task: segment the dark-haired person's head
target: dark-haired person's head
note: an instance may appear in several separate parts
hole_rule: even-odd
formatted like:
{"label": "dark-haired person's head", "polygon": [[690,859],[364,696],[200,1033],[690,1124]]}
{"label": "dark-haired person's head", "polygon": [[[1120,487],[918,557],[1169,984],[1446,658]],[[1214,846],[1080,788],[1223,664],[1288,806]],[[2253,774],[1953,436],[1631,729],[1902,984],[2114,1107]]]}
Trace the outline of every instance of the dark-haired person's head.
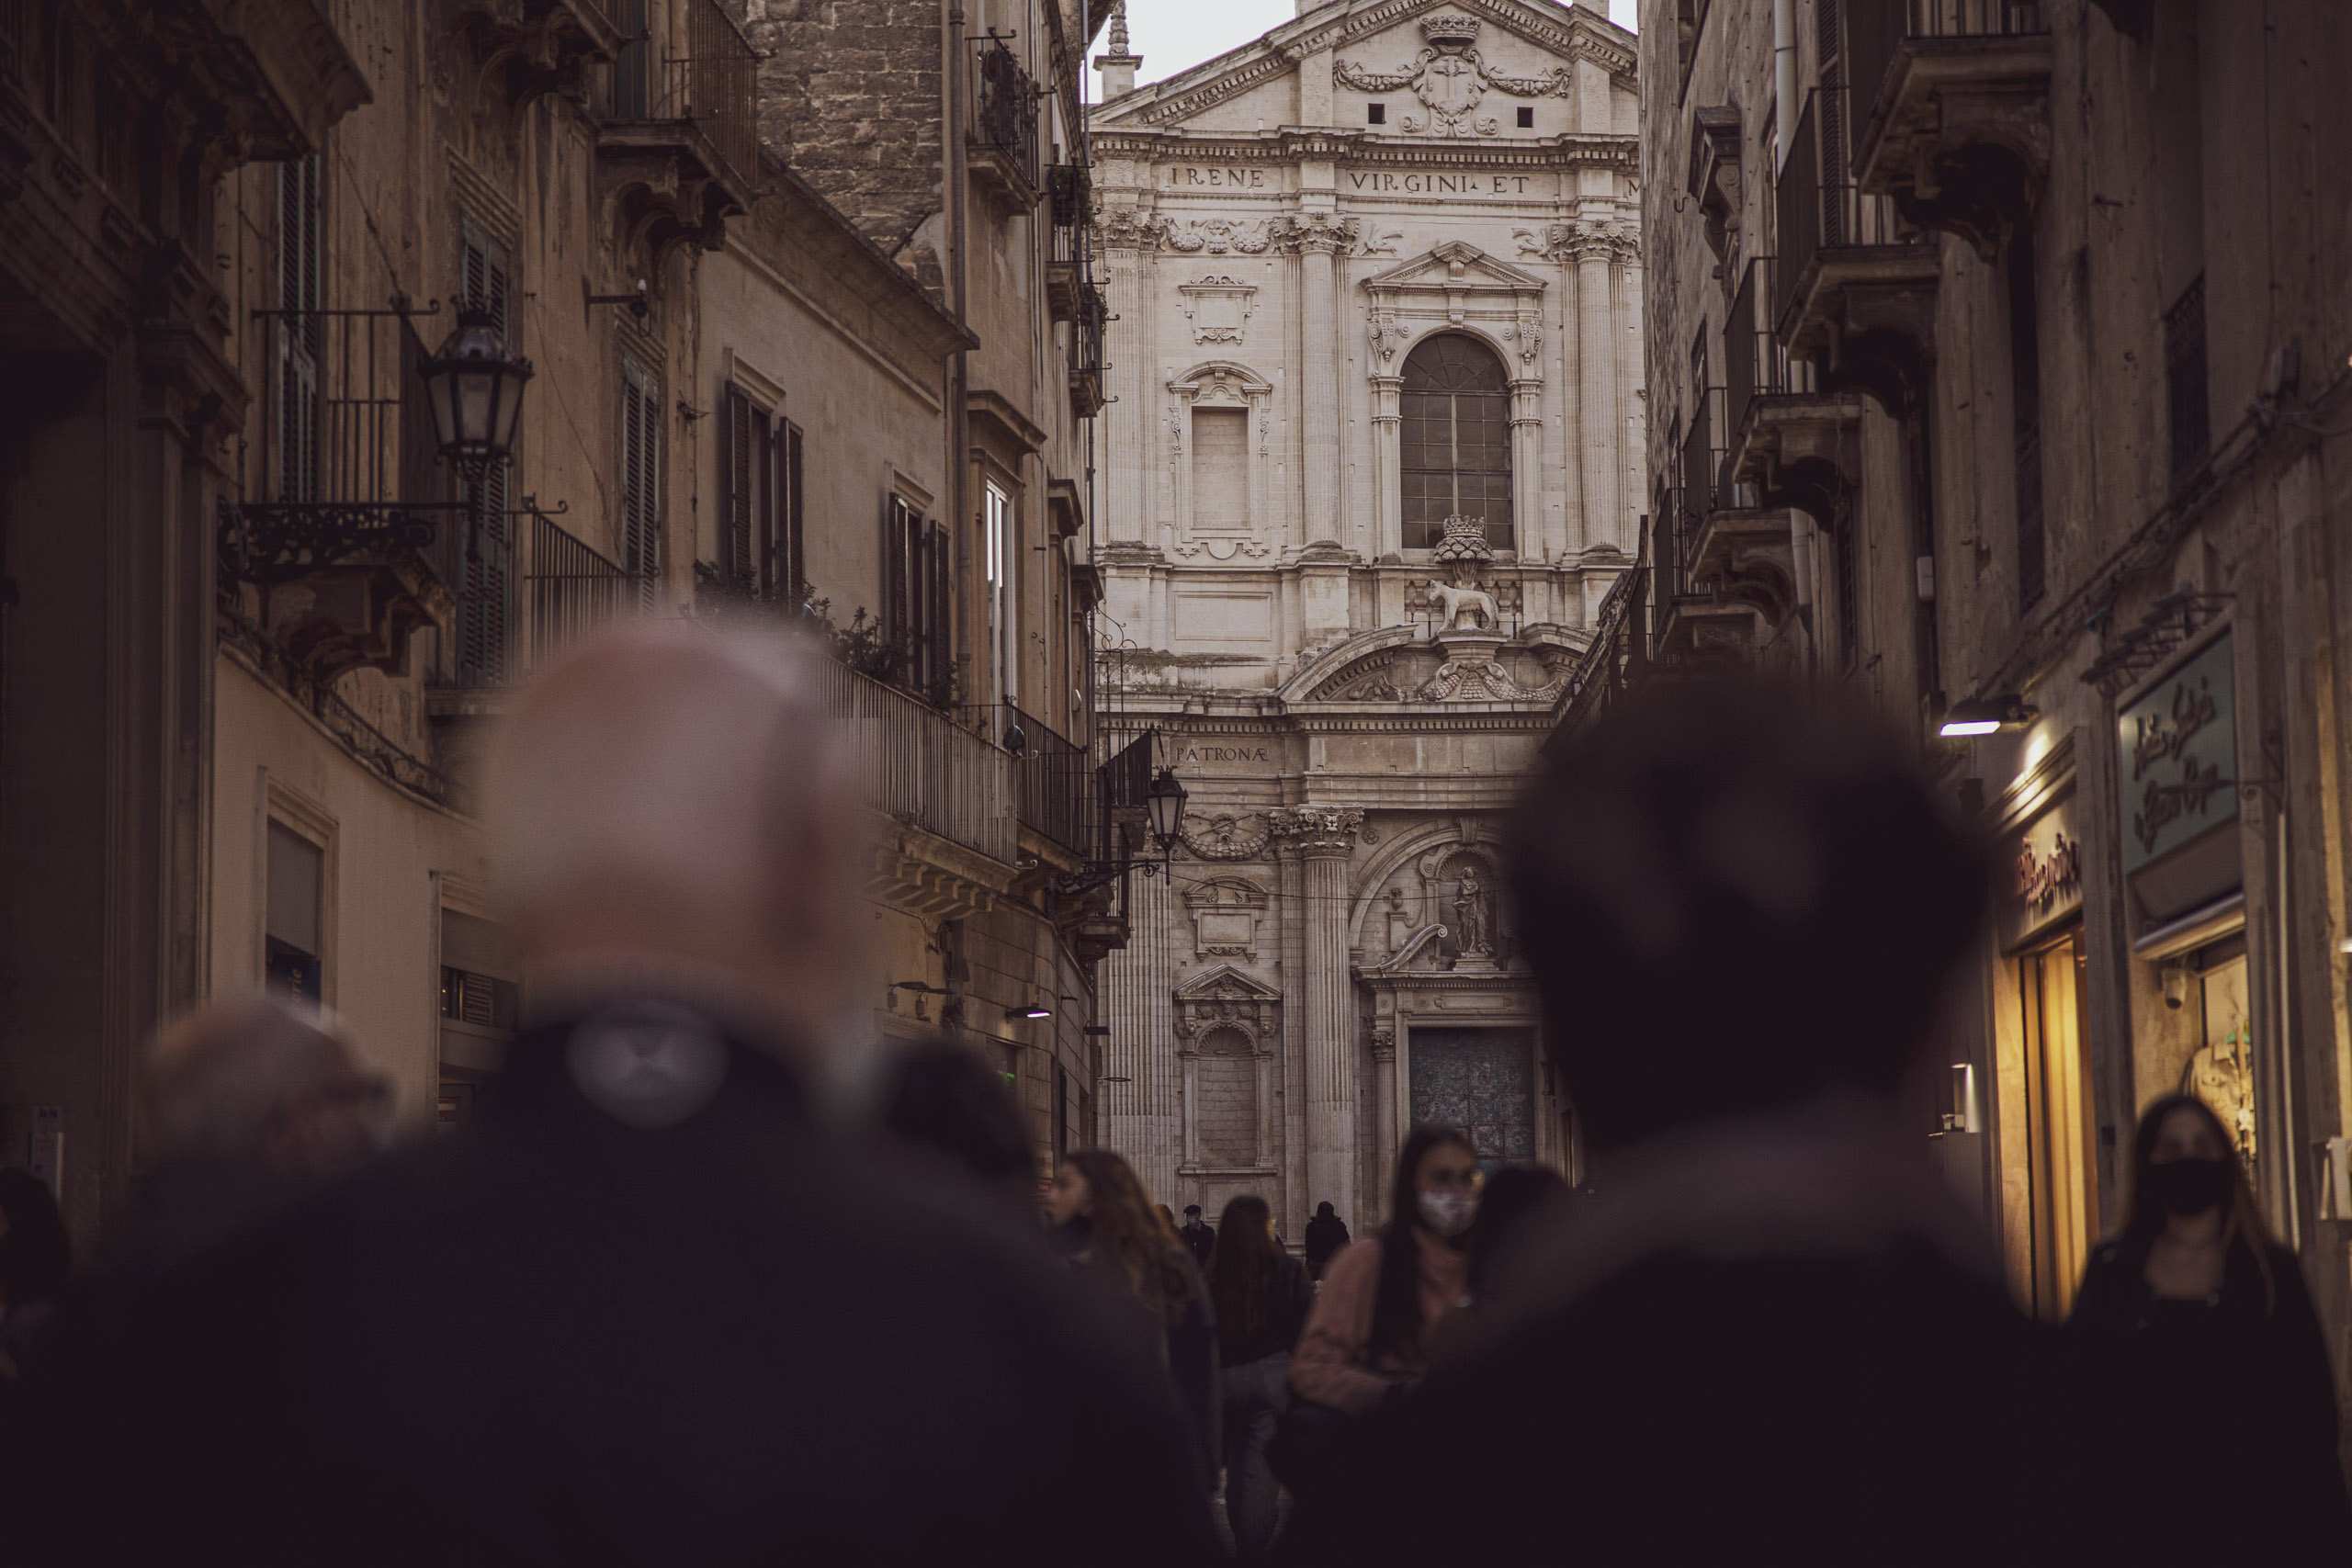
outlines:
{"label": "dark-haired person's head", "polygon": [[972,1051],[941,1041],[907,1048],[893,1062],[880,1117],[885,1131],[903,1141],[944,1158],[952,1168],[979,1180],[985,1187],[1026,1203],[1035,1180],[1035,1158],[1012,1091],[1001,1073]]}
{"label": "dark-haired person's head", "polygon": [[1329,1201],[1323,1201],[1318,1203],[1317,1213],[1318,1217],[1335,1217],[1335,1211],[1334,1204]]}
{"label": "dark-haired person's head", "polygon": [[47,1184],[28,1170],[13,1168],[0,1169],[0,1310],[54,1300],[64,1292],[71,1266],[71,1245],[60,1209]]}
{"label": "dark-haired person's head", "polygon": [[1792,1102],[1838,1086],[1891,1092],[1912,1064],[1948,972],[1975,932],[1988,889],[1988,867],[1971,840],[1945,816],[1899,740],[1874,723],[1780,684],[1731,680],[1652,684],[1555,751],[1528,791],[1513,825],[1520,942],[1543,994],[1552,1047],[1591,1144],[1619,1147],[1679,1124]]}
{"label": "dark-haired person's head", "polygon": [[1469,1235],[1464,1278],[1474,1296],[1487,1281],[1510,1238],[1531,1213],[1568,1190],[1566,1181],[1555,1171],[1541,1166],[1515,1165],[1498,1169],[1486,1179]]}

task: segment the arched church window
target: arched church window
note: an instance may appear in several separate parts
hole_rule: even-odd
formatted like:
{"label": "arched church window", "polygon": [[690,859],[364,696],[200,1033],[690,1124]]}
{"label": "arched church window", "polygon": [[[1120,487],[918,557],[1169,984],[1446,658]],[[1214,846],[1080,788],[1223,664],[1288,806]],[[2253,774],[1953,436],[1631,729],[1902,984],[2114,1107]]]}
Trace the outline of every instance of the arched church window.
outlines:
{"label": "arched church window", "polygon": [[1484,518],[1487,541],[1498,548],[1513,546],[1510,503],[1510,412],[1504,368],[1498,356],[1482,343],[1465,335],[1447,333],[1427,339],[1410,353],[1403,373],[1401,394],[1401,465],[1403,545],[1409,548],[1432,548],[1442,540],[1443,518],[1454,514]]}

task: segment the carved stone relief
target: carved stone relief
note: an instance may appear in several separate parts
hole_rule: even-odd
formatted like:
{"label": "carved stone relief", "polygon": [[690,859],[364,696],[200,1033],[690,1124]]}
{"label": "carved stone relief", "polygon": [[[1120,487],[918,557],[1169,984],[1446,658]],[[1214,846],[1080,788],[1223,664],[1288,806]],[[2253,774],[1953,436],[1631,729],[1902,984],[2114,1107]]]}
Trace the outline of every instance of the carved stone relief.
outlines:
{"label": "carved stone relief", "polygon": [[1269,841],[1271,828],[1261,823],[1254,831],[1244,824],[1258,814],[1216,814],[1198,823],[1188,825],[1180,829],[1182,844],[1199,859],[1213,861],[1248,860],[1261,856]]}
{"label": "carved stone relief", "polygon": [[1243,344],[1246,326],[1253,312],[1257,285],[1242,283],[1230,276],[1206,275],[1196,282],[1179,285],[1184,316],[1192,321],[1195,344]]}
{"label": "carved stone relief", "polygon": [[1427,44],[1416,60],[1395,73],[1368,72],[1335,57],[1332,78],[1337,85],[1372,93],[1410,89],[1427,114],[1402,116],[1400,125],[1407,133],[1457,138],[1499,136],[1499,118],[1476,113],[1489,89],[1521,97],[1569,96],[1573,90],[1573,73],[1563,65],[1534,78],[1506,77],[1488,67],[1474,47],[1481,24],[1478,19],[1457,13],[1440,13],[1423,18],[1419,26]]}
{"label": "carved stone relief", "polygon": [[1196,958],[1223,957],[1253,963],[1258,955],[1257,928],[1270,899],[1262,887],[1245,877],[1214,877],[1196,884],[1183,895],[1194,924],[1194,953]]}

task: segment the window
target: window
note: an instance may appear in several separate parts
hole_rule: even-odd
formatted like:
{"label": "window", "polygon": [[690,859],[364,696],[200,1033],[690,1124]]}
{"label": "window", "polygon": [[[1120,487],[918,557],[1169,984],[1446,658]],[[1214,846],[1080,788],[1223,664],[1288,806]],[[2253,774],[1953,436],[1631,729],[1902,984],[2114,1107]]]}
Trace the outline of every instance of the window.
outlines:
{"label": "window", "polygon": [[1193,523],[1196,529],[1234,530],[1246,528],[1250,522],[1248,497],[1248,410],[1195,407],[1193,412],[1192,493]]}
{"label": "window", "polygon": [[987,593],[993,699],[1010,703],[1017,700],[1017,664],[1019,649],[1015,579],[1019,545],[1016,520],[1009,493],[991,479],[984,483],[983,554]]}
{"label": "window", "polygon": [[1430,549],[1442,540],[1445,517],[1457,514],[1483,519],[1487,543],[1499,548],[1511,547],[1510,412],[1503,367],[1497,355],[1477,341],[1460,334],[1442,334],[1424,341],[1408,357],[1401,382],[1401,473],[1404,546]]}
{"label": "window", "polygon": [[2176,484],[2200,467],[2210,451],[2207,354],[2204,277],[2201,273],[2164,316],[2163,330],[2169,407],[2171,477]]}
{"label": "window", "polygon": [[1518,129],[1532,129],[1534,125],[1534,111],[1532,106],[1520,106],[1516,111],[1516,124]]}
{"label": "window", "polygon": [[282,823],[272,819],[267,828],[266,878],[265,943],[266,979],[268,989],[317,1005],[322,1001],[322,916],[324,854],[322,847]]}
{"label": "window", "polygon": [[1367,124],[1381,125],[1385,123],[1385,103],[1373,102],[1366,105]]}
{"label": "window", "polygon": [[777,417],[741,387],[729,384],[724,391],[725,418],[721,426],[725,529],[721,543],[721,570],[729,585],[759,600],[796,604],[801,601],[804,567],[797,502],[800,492],[797,463],[801,446],[797,427]]}
{"label": "window", "polygon": [[[510,459],[488,468],[480,481],[463,480],[459,498],[469,505],[445,547],[458,558],[450,564],[459,600],[456,640],[457,683],[468,686],[498,684],[507,678],[514,617],[515,582]],[[469,220],[461,224],[461,265],[458,308],[483,311],[514,346],[512,265],[506,249]]]}
{"label": "window", "polygon": [[437,1124],[450,1128],[466,1122],[489,1081],[501,1070],[518,1025],[520,987],[504,931],[490,920],[444,907],[439,913],[440,991],[439,1001]]}
{"label": "window", "polygon": [[662,423],[660,388],[653,375],[631,360],[624,359],[620,419],[619,546],[623,569],[637,583],[639,604],[650,610],[656,603],[661,567],[662,515],[660,483]]}
{"label": "window", "polygon": [[323,274],[322,159],[312,154],[278,165],[277,364],[277,499],[293,502],[320,500],[321,317]]}
{"label": "window", "polygon": [[897,679],[935,702],[947,701],[952,650],[950,552],[945,530],[935,522],[927,522],[910,502],[894,494],[887,500],[884,525],[884,586],[881,620],[884,638],[897,652]]}
{"label": "window", "polygon": [[2007,255],[2017,564],[2020,611],[2041,601],[2046,590],[2046,540],[2040,432],[2041,415],[2038,346],[2038,303],[2035,286],[2035,252],[2031,227],[2019,225]]}

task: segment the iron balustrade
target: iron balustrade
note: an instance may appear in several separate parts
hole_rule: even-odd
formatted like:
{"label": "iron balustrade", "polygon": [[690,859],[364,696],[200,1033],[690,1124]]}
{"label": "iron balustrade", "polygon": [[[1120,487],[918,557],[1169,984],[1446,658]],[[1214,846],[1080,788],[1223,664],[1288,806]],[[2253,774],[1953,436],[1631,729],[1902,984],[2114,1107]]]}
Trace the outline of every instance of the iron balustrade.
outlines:
{"label": "iron balustrade", "polygon": [[523,578],[527,609],[526,644],[531,668],[537,668],[570,648],[596,626],[638,609],[638,580],[626,570],[543,514],[529,516],[529,562]]}
{"label": "iron balustrade", "polygon": [[976,102],[977,141],[1004,155],[1033,189],[1040,183],[1037,135],[1038,89],[1005,41],[991,35],[978,50],[979,89]]}
{"label": "iron balustrade", "polygon": [[1784,339],[1794,330],[1790,315],[1801,290],[1825,252],[1907,246],[1916,242],[1902,232],[1892,197],[1860,191],[1853,177],[1843,128],[1850,123],[1845,107],[1849,92],[1844,87],[1819,87],[1809,93],[1796,126],[1792,151],[1776,180],[1775,197],[1781,254],[1774,275],[1773,310],[1775,323]]}
{"label": "iron balustrade", "polygon": [[1845,14],[1847,56],[1852,67],[1851,85],[1859,94],[1855,105],[1866,120],[1874,110],[1900,46],[1907,39],[1947,40],[2045,34],[2052,28],[2047,6],[2039,0],[1847,0]]}
{"label": "iron balustrade", "polygon": [[1775,295],[1777,257],[1754,256],[1744,269],[1724,331],[1725,415],[1724,444],[1728,452],[1737,452],[1757,400],[1768,396],[1809,394],[1816,388],[1814,367],[1808,361],[1792,357],[1776,334],[1770,310]]}
{"label": "iron balustrade", "polygon": [[757,112],[757,52],[716,0],[619,0],[612,15],[625,39],[612,67],[606,110],[617,121],[682,121],[695,124],[738,178],[752,183],[760,170]]}
{"label": "iron balustrade", "polygon": [[1092,216],[1090,167],[1081,164],[1054,164],[1047,170],[1052,229],[1052,262],[1067,264],[1081,263],[1088,258],[1088,234]]}
{"label": "iron balustrade", "polygon": [[1020,824],[1082,859],[1090,852],[1093,842],[1091,801],[1093,772],[1086,751],[1041,721],[1009,703],[1002,705],[1005,735],[1017,724],[1025,740],[1021,752],[1012,759]]}
{"label": "iron balustrade", "polygon": [[847,731],[865,801],[900,824],[921,829],[1010,866],[1018,853],[1013,761],[1003,750],[919,699],[828,660],[820,665],[830,715]]}
{"label": "iron balustrade", "polygon": [[[1715,411],[1723,397],[1723,388],[1708,388],[1700,390],[1684,439],[1680,477],[1688,544],[1693,547],[1708,513],[1731,504],[1723,478],[1724,452],[1719,434]],[[1686,550],[1682,564],[1686,572],[1692,563]]]}

